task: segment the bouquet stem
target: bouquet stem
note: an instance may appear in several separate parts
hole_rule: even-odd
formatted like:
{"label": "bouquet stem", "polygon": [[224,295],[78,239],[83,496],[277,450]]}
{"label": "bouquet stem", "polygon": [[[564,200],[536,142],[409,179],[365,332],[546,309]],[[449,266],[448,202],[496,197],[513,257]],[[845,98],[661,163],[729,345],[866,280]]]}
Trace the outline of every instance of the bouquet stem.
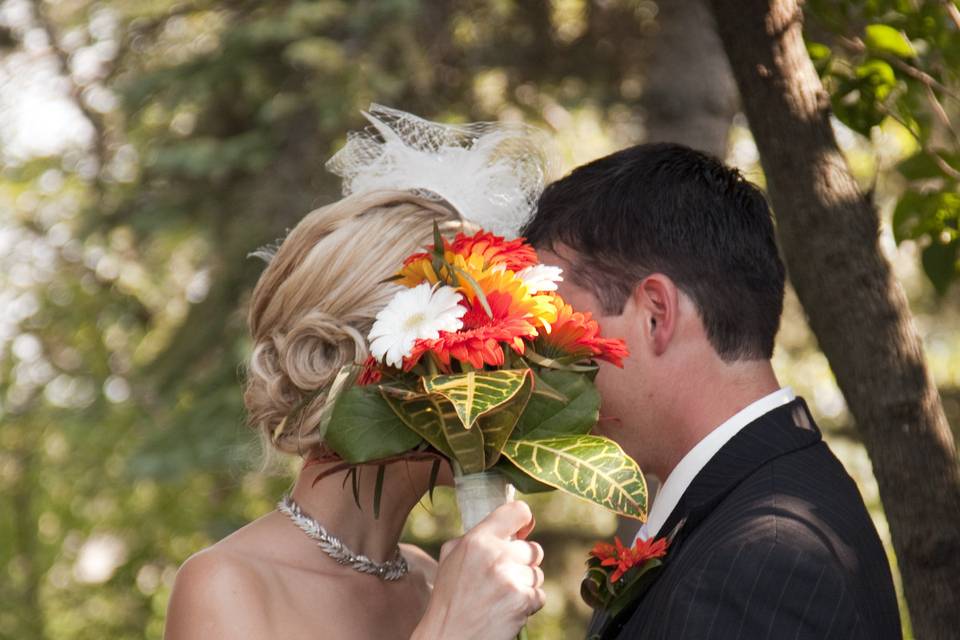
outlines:
{"label": "bouquet stem", "polygon": [[469,531],[499,506],[513,501],[515,494],[515,488],[505,478],[502,474],[492,471],[461,475],[456,475],[455,480],[456,495],[464,532]]}
{"label": "bouquet stem", "polygon": [[[455,470],[455,485],[457,500],[464,532],[469,531],[499,506],[513,501],[515,496],[515,487],[500,473],[493,471],[488,471],[463,475],[456,465]],[[517,636],[517,640],[527,640],[527,629],[523,626]]]}

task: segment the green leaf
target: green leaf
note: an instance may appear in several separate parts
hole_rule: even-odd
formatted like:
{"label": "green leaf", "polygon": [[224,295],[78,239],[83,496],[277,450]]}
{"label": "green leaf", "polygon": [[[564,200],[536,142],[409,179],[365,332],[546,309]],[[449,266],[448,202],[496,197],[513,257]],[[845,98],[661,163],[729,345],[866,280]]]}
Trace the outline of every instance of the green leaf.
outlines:
{"label": "green leaf", "polygon": [[882,102],[890,93],[896,85],[896,76],[890,64],[885,61],[876,59],[869,59],[855,69],[856,78],[863,80],[860,87],[864,99]]}
{"label": "green leaf", "polygon": [[580,593],[583,600],[590,606],[594,608],[606,608],[609,602],[609,593],[607,589],[607,575],[605,571],[598,567],[593,567],[588,569],[581,583]]}
{"label": "green leaf", "polygon": [[921,259],[924,270],[934,287],[938,295],[944,295],[960,271],[960,265],[957,260],[960,256],[960,240],[954,239],[948,243],[935,242],[925,248],[922,253]]}
{"label": "green leaf", "polygon": [[490,469],[500,458],[502,448],[513,432],[531,397],[533,384],[533,375],[526,375],[521,388],[509,402],[479,418],[476,425],[483,432],[485,452],[485,467]]}
{"label": "green leaf", "polygon": [[470,274],[464,270],[454,265],[449,265],[457,276],[462,278],[467,281],[488,317],[493,318],[493,313],[485,294],[482,288]]}
{"label": "green leaf", "polygon": [[326,443],[347,462],[360,463],[400,454],[416,447],[421,441],[421,437],[407,426],[390,407],[374,385],[352,387],[341,394],[334,406],[326,436]]}
{"label": "green leaf", "polygon": [[399,397],[389,390],[381,388],[381,392],[385,400],[395,413],[410,429],[418,434],[432,446],[440,452],[449,458],[453,458],[453,452],[448,444],[444,428],[444,421],[451,421],[459,426],[460,421],[452,405],[445,401],[437,401],[442,397],[419,394],[404,398]]}
{"label": "green leaf", "polygon": [[[541,355],[528,346],[525,351],[524,357],[539,366],[551,369],[579,372],[592,372],[598,368],[594,365],[580,365],[570,362],[571,358],[554,358]],[[589,359],[588,357],[573,358],[572,360],[580,361]]]}
{"label": "green leaf", "polygon": [[510,440],[504,447],[503,454],[522,470],[539,481],[573,495],[593,502],[615,513],[645,521],[647,513],[647,487],[642,473],[636,463],[613,441],[597,436],[579,435],[536,440]]}
{"label": "green leaf", "polygon": [[503,370],[487,372],[470,372],[461,374],[443,375],[424,379],[425,390],[429,393],[440,394],[453,404],[464,427],[469,431],[480,416],[510,401],[519,392],[530,372],[526,369],[521,370]]}
{"label": "green leaf", "polygon": [[807,42],[806,46],[808,54],[815,63],[828,59],[831,55],[831,50],[826,44],[815,42]]}
{"label": "green leaf", "polygon": [[872,50],[904,58],[916,58],[916,52],[913,46],[903,33],[894,28],[884,24],[872,24],[865,27],[864,43]]}
{"label": "green leaf", "polygon": [[538,373],[534,384],[543,382],[564,396],[564,400],[536,394],[532,396],[523,413],[515,431],[514,438],[531,440],[558,436],[587,434],[595,427],[599,418],[600,396],[593,382],[585,374],[555,370],[545,370]]}
{"label": "green leaf", "polygon": [[494,468],[508,479],[520,493],[527,494],[534,494],[555,491],[555,487],[540,482],[523,471],[507,458],[502,455]]}
{"label": "green leaf", "polygon": [[455,459],[465,474],[476,473],[485,470],[485,454],[483,432],[479,429],[465,429],[459,420],[444,420],[443,427],[447,442],[451,449]]}
{"label": "green leaf", "polygon": [[[939,178],[944,177],[944,172],[932,155],[921,151],[898,163],[896,168],[907,180],[915,180]],[[944,162],[955,169],[960,170],[960,154],[941,152],[940,154]]]}
{"label": "green leaf", "polygon": [[904,193],[895,209],[892,222],[895,240],[899,243],[905,239],[916,239],[926,236],[931,237],[934,243],[941,242],[939,238],[944,231],[953,236],[960,220],[960,194],[947,191],[938,191],[922,192],[909,190]]}
{"label": "green leaf", "polygon": [[615,596],[608,606],[609,615],[615,616],[621,612],[624,608],[633,602],[647,589],[650,582],[655,579],[662,569],[663,564],[660,559],[655,558],[649,560],[627,572],[621,580]]}

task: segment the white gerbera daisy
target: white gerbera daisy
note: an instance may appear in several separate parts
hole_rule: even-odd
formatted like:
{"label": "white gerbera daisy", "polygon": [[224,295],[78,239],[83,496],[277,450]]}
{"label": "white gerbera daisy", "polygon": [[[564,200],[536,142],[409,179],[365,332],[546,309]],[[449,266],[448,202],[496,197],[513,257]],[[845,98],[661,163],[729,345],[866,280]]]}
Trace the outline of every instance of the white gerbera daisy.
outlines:
{"label": "white gerbera daisy", "polygon": [[517,275],[524,283],[528,291],[532,294],[548,291],[556,291],[558,288],[558,283],[563,281],[561,268],[540,264],[527,267],[518,272]]}
{"label": "white gerbera daisy", "polygon": [[402,367],[403,359],[411,354],[415,342],[419,339],[437,339],[440,331],[455,332],[462,328],[461,320],[467,309],[461,304],[462,296],[456,290],[448,286],[433,287],[426,282],[414,288],[401,291],[377,314],[376,320],[368,337],[372,356],[377,360],[398,368]]}

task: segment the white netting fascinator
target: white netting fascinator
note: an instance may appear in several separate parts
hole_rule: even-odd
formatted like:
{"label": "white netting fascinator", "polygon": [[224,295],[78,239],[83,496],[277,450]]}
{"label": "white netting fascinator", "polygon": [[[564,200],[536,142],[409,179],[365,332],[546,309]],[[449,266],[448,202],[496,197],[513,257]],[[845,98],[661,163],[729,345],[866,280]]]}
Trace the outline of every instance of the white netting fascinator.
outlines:
{"label": "white netting fascinator", "polygon": [[431,122],[405,112],[374,104],[363,114],[372,125],[361,131],[349,133],[346,145],[327,162],[327,169],[343,178],[343,195],[387,189],[412,191],[429,198],[446,200],[466,219],[491,232],[511,238],[515,237],[534,212],[537,200],[548,180],[556,171],[556,156],[551,139],[540,129],[520,123],[496,123],[490,122],[454,125]]}

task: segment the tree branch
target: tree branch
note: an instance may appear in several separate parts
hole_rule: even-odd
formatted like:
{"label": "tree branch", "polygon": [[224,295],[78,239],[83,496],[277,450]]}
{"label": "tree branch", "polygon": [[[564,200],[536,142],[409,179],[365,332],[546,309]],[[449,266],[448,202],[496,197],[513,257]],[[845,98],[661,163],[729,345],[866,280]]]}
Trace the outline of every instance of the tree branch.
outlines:
{"label": "tree branch", "polygon": [[960,11],[957,7],[952,0],[941,0],[941,3],[944,7],[948,15],[957,27],[960,30]]}
{"label": "tree branch", "polygon": [[47,12],[42,0],[31,0],[33,11],[37,24],[45,34],[49,42],[50,49],[58,61],[63,76],[69,83],[70,89],[69,94],[72,101],[94,129],[94,138],[93,153],[98,162],[99,168],[103,168],[107,160],[107,125],[103,116],[89,106],[83,96],[85,86],[77,82],[72,73],[70,66],[70,55],[63,47],[55,24]]}

